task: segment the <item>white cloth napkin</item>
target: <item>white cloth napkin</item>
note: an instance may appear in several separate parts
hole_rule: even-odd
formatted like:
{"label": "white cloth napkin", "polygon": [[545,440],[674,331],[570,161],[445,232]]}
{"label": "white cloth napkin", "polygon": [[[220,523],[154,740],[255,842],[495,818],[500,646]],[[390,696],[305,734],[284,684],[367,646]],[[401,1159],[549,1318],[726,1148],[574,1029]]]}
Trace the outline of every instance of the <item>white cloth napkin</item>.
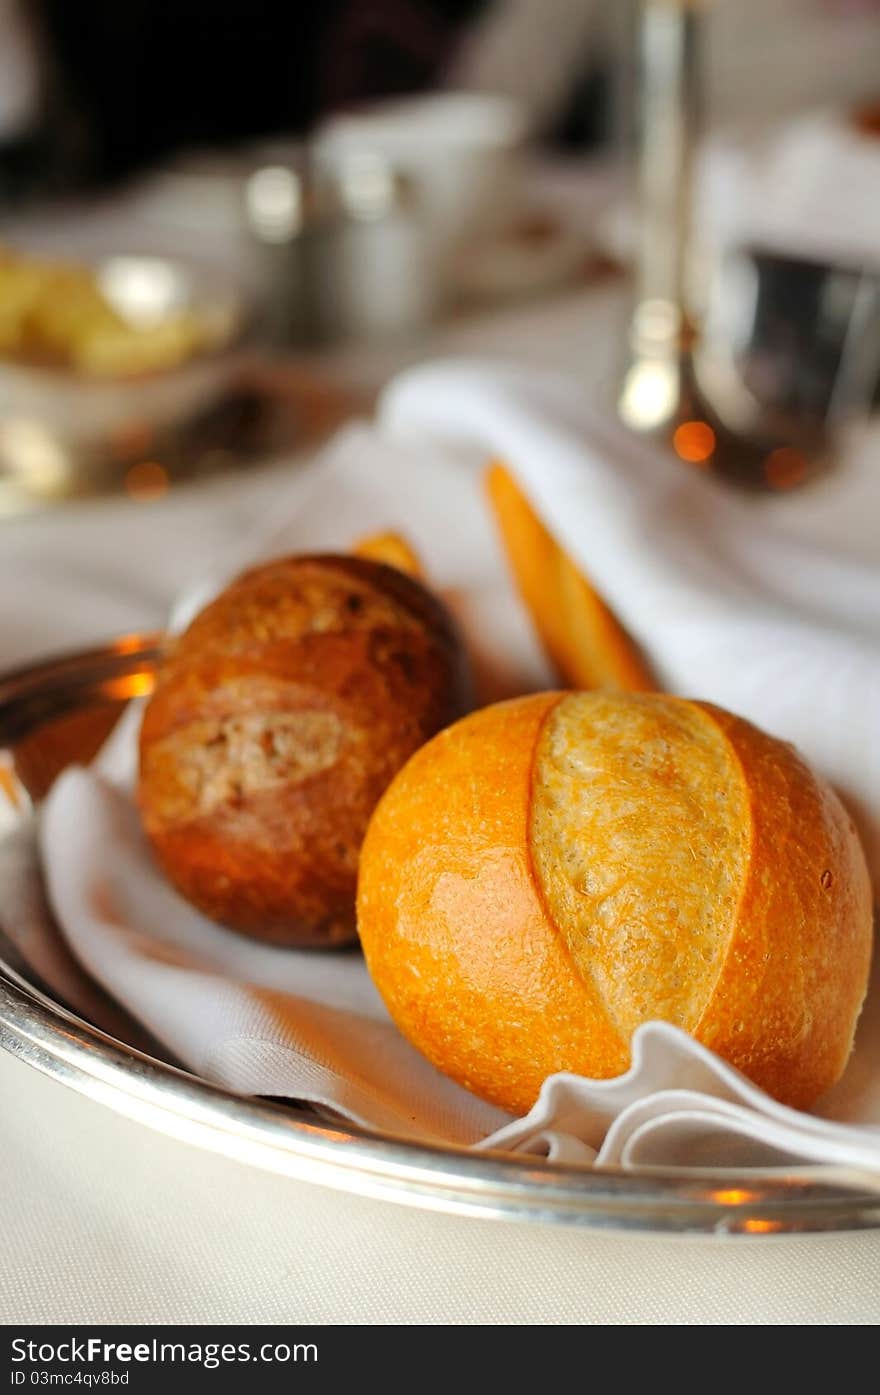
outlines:
{"label": "white cloth napkin", "polygon": [[847,112],[820,109],[754,136],[721,135],[708,142],[701,158],[698,182],[698,214],[702,232],[714,246],[755,245],[784,254],[860,267],[880,267],[880,139],[860,133]]}
{"label": "white cloth napkin", "polygon": [[[409,535],[462,620],[487,700],[547,684],[549,677],[509,582],[482,494],[481,472],[488,455],[501,455],[513,466],[554,531],[593,577],[655,663],[665,687],[725,704],[797,743],[857,807],[875,870],[880,861],[880,564],[837,547],[822,551],[797,539],[797,500],[759,501],[738,497],[635,441],[581,403],[569,384],[517,370],[453,364],[415,370],[391,386],[374,427],[351,428],[279,502],[274,533],[243,545],[177,613],[178,624],[254,555],[345,547],[365,532],[396,527]],[[241,1092],[304,1099],[362,1125],[411,1138],[525,1151],[569,1162],[650,1166],[761,1166],[798,1160],[863,1168],[880,1176],[880,1018],[873,993],[847,1074],[814,1116],[784,1109],[669,1024],[647,1024],[634,1038],[632,1071],[615,1081],[597,1083],[563,1074],[548,1081],[528,1117],[515,1122],[440,1076],[395,1032],[356,952],[316,954],[260,946],[210,923],[181,900],[154,868],[131,798],[138,714],[131,713],[94,769],[67,771],[44,805],[40,833],[45,882],[54,914],[75,957],[181,1064]]]}

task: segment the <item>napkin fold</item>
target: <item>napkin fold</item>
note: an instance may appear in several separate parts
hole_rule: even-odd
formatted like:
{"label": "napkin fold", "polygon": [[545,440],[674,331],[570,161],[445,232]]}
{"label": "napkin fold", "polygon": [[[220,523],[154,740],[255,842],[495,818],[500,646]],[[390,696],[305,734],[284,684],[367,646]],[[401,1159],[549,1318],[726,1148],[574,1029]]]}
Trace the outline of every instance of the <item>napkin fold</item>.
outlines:
{"label": "napkin fold", "polygon": [[[880,564],[798,533],[797,500],[755,500],[736,496],[623,433],[558,379],[495,366],[451,363],[411,371],[387,391],[375,425],[350,428],[292,486],[271,533],[246,541],[176,612],[179,625],[234,573],[256,558],[296,550],[344,549],[365,532],[395,528],[409,535],[460,619],[475,658],[484,701],[548,685],[550,677],[509,581],[481,491],[486,457],[504,456],[555,533],[592,576],[651,659],[665,687],[730,707],[796,744],[835,782],[858,815],[875,872],[880,862]],[[665,1023],[648,1023],[633,1038],[633,1069],[614,1081],[597,1082],[562,1074],[547,1081],[533,1110],[521,1121],[483,1103],[434,1071],[394,1029],[356,951],[317,954],[257,944],[210,923],[177,895],[154,866],[133,802],[138,714],[131,712],[94,768],[68,770],[56,783],[43,808],[39,832],[43,876],[55,920],[76,960],[186,1068],[243,1093],[300,1099],[362,1126],[408,1138],[525,1152],[581,1165],[739,1166],[827,1162],[880,1172],[880,1021],[871,995],[847,1075],[814,1116],[783,1108],[682,1032]],[[826,516],[845,507],[845,481],[829,487]]]}
{"label": "napkin fold", "polygon": [[727,131],[709,140],[700,157],[697,216],[702,236],[715,248],[754,246],[785,255],[877,271],[878,197],[880,193],[880,138],[860,131],[849,110],[817,109],[756,133]]}

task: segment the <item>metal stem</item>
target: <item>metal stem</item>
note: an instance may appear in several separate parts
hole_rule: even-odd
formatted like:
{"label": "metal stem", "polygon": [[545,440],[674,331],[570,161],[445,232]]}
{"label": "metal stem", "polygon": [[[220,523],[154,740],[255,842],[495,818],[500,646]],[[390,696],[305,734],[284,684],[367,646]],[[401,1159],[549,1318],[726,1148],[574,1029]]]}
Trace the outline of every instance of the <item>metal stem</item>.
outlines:
{"label": "metal stem", "polygon": [[639,159],[641,222],[637,283],[638,302],[633,326],[636,351],[657,352],[660,340],[676,351],[686,346],[690,336],[688,265],[691,238],[693,169],[700,110],[698,47],[700,14],[688,0],[645,0],[642,9],[641,40],[642,110]]}

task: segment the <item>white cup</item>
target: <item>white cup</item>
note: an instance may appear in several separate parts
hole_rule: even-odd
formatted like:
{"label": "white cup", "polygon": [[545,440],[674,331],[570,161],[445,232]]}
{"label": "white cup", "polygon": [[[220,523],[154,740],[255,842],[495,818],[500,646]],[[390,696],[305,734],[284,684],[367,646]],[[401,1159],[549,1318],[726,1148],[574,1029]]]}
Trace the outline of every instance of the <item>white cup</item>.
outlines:
{"label": "white cup", "polygon": [[523,111],[513,99],[490,94],[450,91],[378,103],[330,119],[317,130],[312,148],[317,170],[331,173],[352,156],[375,154],[412,181],[418,193],[425,230],[440,277],[448,279],[457,256],[469,242],[493,235],[512,220],[520,201],[527,128]]}

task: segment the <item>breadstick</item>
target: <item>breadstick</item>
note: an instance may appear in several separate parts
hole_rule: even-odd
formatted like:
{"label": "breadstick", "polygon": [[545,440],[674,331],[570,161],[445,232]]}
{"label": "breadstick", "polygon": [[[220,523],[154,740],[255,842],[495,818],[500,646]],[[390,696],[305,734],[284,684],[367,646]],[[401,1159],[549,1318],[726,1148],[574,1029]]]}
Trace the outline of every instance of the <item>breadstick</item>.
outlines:
{"label": "breadstick", "polygon": [[487,471],[486,486],[511,570],[545,653],[566,686],[578,689],[602,688],[614,691],[651,691],[657,686],[637,647],[600,595],[551,535],[509,471],[501,463],[493,463]]}

